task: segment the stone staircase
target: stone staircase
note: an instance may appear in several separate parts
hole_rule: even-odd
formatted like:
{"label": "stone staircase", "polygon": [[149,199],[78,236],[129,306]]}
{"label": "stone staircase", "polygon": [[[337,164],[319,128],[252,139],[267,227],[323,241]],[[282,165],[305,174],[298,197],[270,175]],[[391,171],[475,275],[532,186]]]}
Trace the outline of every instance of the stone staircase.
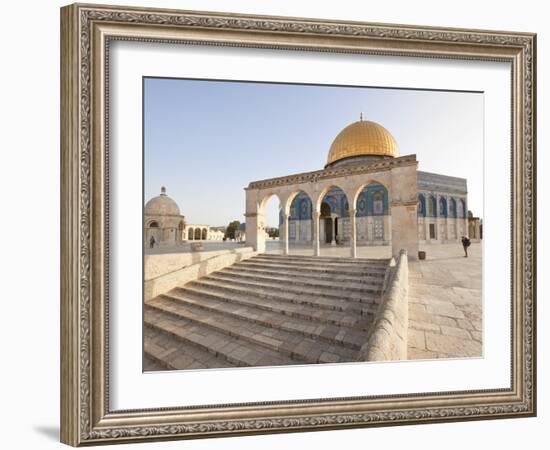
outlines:
{"label": "stone staircase", "polygon": [[359,351],[368,338],[368,332],[379,304],[385,275],[389,261],[360,259],[273,255],[261,254],[189,283],[147,301],[144,307],[144,370],[190,369],[346,362],[357,360]]}

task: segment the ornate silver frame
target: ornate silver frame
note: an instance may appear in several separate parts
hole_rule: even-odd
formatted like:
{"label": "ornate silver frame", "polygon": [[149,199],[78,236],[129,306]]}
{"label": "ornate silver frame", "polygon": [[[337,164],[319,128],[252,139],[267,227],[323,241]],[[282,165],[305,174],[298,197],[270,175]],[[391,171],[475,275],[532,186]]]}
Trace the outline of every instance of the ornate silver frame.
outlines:
{"label": "ornate silver frame", "polygon": [[[439,28],[306,19],[75,4],[61,9],[61,336],[61,441],[74,446],[152,440],[207,437],[466,420],[532,416],[536,414],[536,163],[535,98],[536,76],[536,35],[528,33]],[[110,41],[115,39],[337,52],[506,61],[512,66],[512,253],[512,383],[509,389],[336,399],[153,410],[110,411],[108,391],[108,306],[106,291],[109,281],[106,266],[108,251],[106,224],[108,173],[108,112],[106,108],[106,66]]]}

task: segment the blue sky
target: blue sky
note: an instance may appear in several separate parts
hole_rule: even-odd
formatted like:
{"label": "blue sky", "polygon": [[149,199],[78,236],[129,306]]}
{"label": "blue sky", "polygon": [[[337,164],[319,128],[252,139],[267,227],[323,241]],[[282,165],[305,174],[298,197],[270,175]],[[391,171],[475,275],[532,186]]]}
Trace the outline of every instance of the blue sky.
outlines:
{"label": "blue sky", "polygon": [[[245,196],[243,188],[251,181],[324,168],[331,142],[345,126],[357,120],[362,111],[364,119],[378,122],[390,131],[398,143],[401,155],[416,153],[420,170],[467,178],[469,194],[469,209],[482,218],[483,160],[483,94],[477,93],[426,91],[356,87],[343,87],[147,78],[144,82],[144,202],[159,194],[161,186],[166,186],[167,192],[178,204],[188,223],[205,223],[213,226],[226,225],[232,220],[244,221]],[[274,227],[277,223],[276,201],[273,197],[268,205],[267,222]]]}

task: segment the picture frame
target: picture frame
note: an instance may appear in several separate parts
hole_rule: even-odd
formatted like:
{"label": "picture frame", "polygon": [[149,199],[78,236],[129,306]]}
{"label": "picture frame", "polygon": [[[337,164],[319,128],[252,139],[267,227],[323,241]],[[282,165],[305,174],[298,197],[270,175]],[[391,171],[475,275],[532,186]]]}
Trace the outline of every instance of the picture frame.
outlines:
{"label": "picture frame", "polygon": [[[78,4],[61,8],[61,441],[72,446],[319,430],[535,416],[536,410],[536,34],[526,33],[426,27],[218,13]],[[228,48],[245,48],[413,57],[419,62],[431,59],[507,62],[511,68],[511,136],[510,213],[511,268],[510,330],[511,334],[510,387],[504,388],[381,395],[271,401],[239,402],[228,404],[113,410],[110,405],[109,288],[113,275],[109,269],[111,245],[109,230],[109,188],[113,174],[110,170],[109,74],[110,46],[115,40],[164,44],[197,44]]]}

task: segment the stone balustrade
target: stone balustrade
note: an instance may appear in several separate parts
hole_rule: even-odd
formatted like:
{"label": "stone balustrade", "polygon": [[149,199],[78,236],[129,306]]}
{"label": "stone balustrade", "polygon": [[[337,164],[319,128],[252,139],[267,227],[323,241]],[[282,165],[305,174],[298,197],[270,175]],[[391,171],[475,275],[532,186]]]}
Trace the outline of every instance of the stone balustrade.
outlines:
{"label": "stone balustrade", "polygon": [[391,270],[381,304],[378,311],[368,339],[359,354],[358,360],[369,361],[407,360],[408,303],[408,267],[407,252],[402,250],[397,258],[396,265]]}

